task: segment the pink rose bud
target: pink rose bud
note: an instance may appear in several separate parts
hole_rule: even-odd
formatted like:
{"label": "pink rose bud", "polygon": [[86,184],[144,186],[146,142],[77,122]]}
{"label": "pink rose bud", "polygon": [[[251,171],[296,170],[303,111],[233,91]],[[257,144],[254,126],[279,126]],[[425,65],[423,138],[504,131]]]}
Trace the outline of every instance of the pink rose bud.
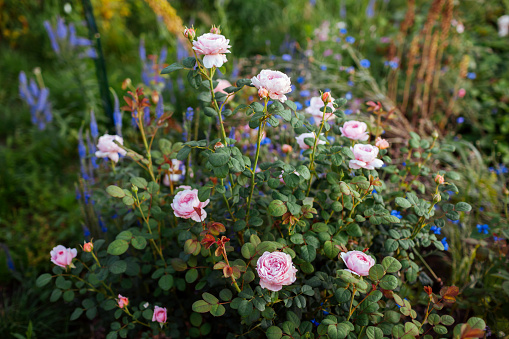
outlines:
{"label": "pink rose bud", "polygon": [[216,27],[213,25],[210,31],[210,33],[217,34],[221,34],[221,32],[219,27]]}
{"label": "pink rose bud", "polygon": [[[285,74],[281,72],[277,71],[267,70],[262,70],[259,74],[251,79],[253,85],[259,90],[259,94],[261,98],[265,98],[268,96],[274,100],[278,100],[284,103],[287,99],[286,94],[292,91],[290,78]],[[260,92],[260,88],[263,88],[269,93],[262,96]]]}
{"label": "pink rose bud", "polygon": [[375,260],[370,256],[360,251],[351,251],[347,252],[342,252],[341,257],[347,267],[349,268],[345,270],[360,276],[365,276],[369,275],[369,269],[375,264]]}
{"label": "pink rose bud", "polygon": [[367,144],[357,144],[350,148],[354,155],[355,159],[349,161],[349,167],[352,169],[358,169],[362,168],[369,169],[373,169],[381,167],[383,165],[383,161],[377,158],[379,150],[376,146],[374,146]]}
{"label": "pink rose bud", "polygon": [[86,252],[92,252],[93,250],[93,243],[91,242],[85,242],[83,246],[83,251]]}
{"label": "pink rose bud", "polygon": [[[312,148],[303,141],[307,138],[311,138],[316,139],[316,135],[313,131],[312,133],[304,133],[296,137],[295,138],[301,149],[305,150],[307,149],[309,149]],[[317,145],[324,144],[326,144],[326,142],[322,140],[318,140]],[[322,133],[319,135],[323,135],[323,133]]]}
{"label": "pink rose bud", "polygon": [[223,143],[219,142],[218,142],[214,145],[214,149],[217,150],[218,148],[222,148],[225,147]]}
{"label": "pink rose bud", "polygon": [[191,41],[193,41],[196,36],[196,32],[194,28],[195,27],[188,28],[186,27],[183,34],[185,37]]}
{"label": "pink rose bud", "polygon": [[198,197],[198,190],[194,189],[190,190],[189,189],[178,192],[173,201],[171,206],[174,211],[174,215],[181,218],[188,219],[190,218],[196,222],[200,222],[206,219],[207,213],[203,208],[209,204],[210,200],[208,198],[205,202],[201,202]]}
{"label": "pink rose bud", "polygon": [[218,68],[222,66],[227,60],[225,53],[229,53],[231,52],[227,49],[231,47],[229,44],[229,39],[227,39],[222,35],[210,33],[207,33],[197,38],[197,41],[193,41],[193,48],[198,55],[204,55],[203,60],[203,65],[207,68],[217,67]]}
{"label": "pink rose bud", "polygon": [[258,259],[256,269],[260,279],[260,286],[271,291],[277,291],[281,290],[283,285],[289,285],[295,282],[296,278],[296,274],[298,270],[294,267],[291,256],[283,252],[272,252],[272,253],[265,251],[262,256]]}
{"label": "pink rose bud", "polygon": [[260,98],[260,99],[264,99],[268,97],[269,96],[269,92],[267,91],[268,90],[262,87],[258,90],[258,94]]}
{"label": "pink rose bud", "polygon": [[52,251],[50,253],[51,257],[51,261],[56,265],[64,268],[71,267],[75,267],[72,263],[73,257],[74,259],[77,255],[77,250],[75,249],[67,248],[61,245],[57,245],[59,246],[54,247]]}
{"label": "pink rose bud", "polygon": [[127,297],[123,297],[123,296],[119,294],[118,297],[117,301],[119,308],[123,308],[129,305],[129,299]]}
{"label": "pink rose bud", "polygon": [[434,179],[434,181],[438,184],[444,184],[445,180],[443,176],[439,174],[437,174]]}
{"label": "pink rose bud", "polygon": [[367,126],[364,122],[354,121],[347,121],[340,129],[342,136],[346,137],[352,140],[366,141],[369,137],[367,130]]}
{"label": "pink rose bud", "polygon": [[152,320],[153,322],[157,322],[162,323],[160,324],[166,323],[167,319],[167,310],[168,309],[157,306],[155,306]]}
{"label": "pink rose bud", "polygon": [[377,137],[375,142],[375,146],[379,148],[380,149],[385,149],[389,148],[389,144],[387,140],[380,138],[382,137]]}
{"label": "pink rose bud", "polygon": [[105,134],[99,138],[97,146],[96,157],[102,158],[106,158],[106,157],[110,158],[114,163],[118,162],[119,158],[119,154],[125,156],[127,152],[113,141],[117,141],[121,145],[123,145],[123,138],[119,136],[115,135],[111,135]]}
{"label": "pink rose bud", "polygon": [[464,88],[460,88],[462,89],[459,89],[458,93],[458,97],[461,98],[463,98],[466,94],[466,90]]}
{"label": "pink rose bud", "polygon": [[324,92],[321,97],[322,100],[324,104],[326,104],[331,103],[333,99],[330,92]]}
{"label": "pink rose bud", "polygon": [[326,105],[332,109],[331,113],[323,113],[325,105],[321,97],[312,97],[310,100],[310,106],[306,108],[305,112],[312,115],[314,119],[316,125],[320,125],[324,117],[326,121],[333,117],[335,109],[333,105],[335,100],[331,97],[331,101]]}
{"label": "pink rose bud", "polygon": [[285,144],[282,146],[282,150],[284,153],[288,153],[292,152],[293,149],[292,146],[288,145],[289,144]]}

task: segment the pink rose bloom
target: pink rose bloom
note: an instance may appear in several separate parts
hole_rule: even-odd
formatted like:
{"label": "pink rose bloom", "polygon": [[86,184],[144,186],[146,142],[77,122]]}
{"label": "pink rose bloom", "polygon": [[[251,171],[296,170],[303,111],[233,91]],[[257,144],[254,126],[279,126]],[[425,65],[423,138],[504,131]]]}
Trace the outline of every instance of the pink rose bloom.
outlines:
{"label": "pink rose bloom", "polygon": [[167,186],[170,186],[170,181],[175,182],[179,181],[185,173],[185,167],[182,161],[180,161],[176,159],[171,159],[171,165],[168,171],[171,174],[166,173],[163,179],[163,184]]}
{"label": "pink rose bloom", "polygon": [[[324,115],[323,111],[324,103],[321,97],[312,97],[310,100],[310,106],[305,109],[306,113],[308,113],[312,115],[315,121],[315,124],[320,125],[322,121],[322,118],[325,116],[325,121],[329,120],[334,114],[332,113],[325,113],[325,115]],[[333,112],[335,110],[333,106],[334,99],[332,98],[331,102],[329,102],[327,106],[331,108],[332,108]]]}
{"label": "pink rose bloom", "polygon": [[205,202],[201,202],[198,198],[198,189],[193,189],[191,190],[187,189],[177,193],[171,205],[174,211],[175,216],[186,219],[192,218],[191,219],[197,222],[203,221],[207,216],[207,212],[203,208],[208,205],[210,200],[208,198]]}
{"label": "pink rose bloom", "polygon": [[281,290],[283,285],[289,285],[295,282],[297,270],[293,265],[291,256],[285,253],[276,251],[271,253],[266,251],[258,260],[256,268],[260,279],[260,286],[271,291],[277,291]]}
{"label": "pink rose bloom", "polygon": [[217,67],[221,67],[227,60],[225,53],[229,53],[231,52],[227,49],[231,47],[229,44],[229,39],[226,39],[223,35],[210,33],[207,33],[197,38],[197,41],[193,41],[193,48],[198,55],[204,55],[203,60],[203,65],[207,68]]}
{"label": "pink rose bloom", "polygon": [[360,251],[351,251],[347,252],[342,252],[341,257],[347,267],[349,268],[345,270],[360,276],[365,276],[369,275],[369,269],[375,264],[375,260],[370,256]]}
{"label": "pink rose bloom", "polygon": [[268,94],[271,99],[276,100],[283,102],[287,100],[286,94],[292,91],[290,78],[285,74],[281,72],[277,71],[267,70],[263,70],[256,76],[251,79],[253,85],[258,89],[260,94],[260,89],[262,88],[268,91]]}
{"label": "pink rose bloom", "polygon": [[118,297],[117,301],[119,308],[123,308],[129,304],[129,301],[127,297],[123,297],[123,296],[119,294]]}
{"label": "pink rose bloom", "polygon": [[[230,93],[225,92],[224,89],[228,87],[232,86],[230,82],[226,80],[222,79],[218,79],[218,84],[214,90],[214,92],[220,92],[225,94],[227,95]],[[233,99],[234,95],[232,95],[225,101],[227,102],[231,101]]]}
{"label": "pink rose bloom", "polygon": [[342,136],[346,137],[352,140],[355,140],[366,141],[369,137],[367,130],[367,126],[364,122],[354,121],[347,121],[340,129]]}
{"label": "pink rose bloom", "polygon": [[[313,131],[312,133],[304,133],[296,137],[295,137],[301,149],[305,150],[310,148],[304,141],[305,138],[311,138],[316,139],[316,135]],[[318,140],[317,145],[324,144],[326,144],[326,142],[322,140]],[[323,132],[322,134],[319,135],[323,135]]]}
{"label": "pink rose bloom", "polygon": [[178,191],[178,189],[187,190],[192,190],[192,187],[188,185],[181,185],[176,188]]}
{"label": "pink rose bloom", "polygon": [[157,306],[155,306],[152,320],[153,322],[166,323],[167,319],[167,310],[168,309]]}
{"label": "pink rose bloom", "polygon": [[96,151],[95,155],[100,158],[104,158],[109,157],[114,163],[118,162],[119,158],[119,154],[125,156],[127,152],[122,148],[115,143],[114,140],[118,142],[119,144],[123,145],[123,138],[119,136],[115,135],[111,135],[105,134],[99,138],[97,146],[98,151]]}
{"label": "pink rose bloom", "polygon": [[292,152],[293,149],[292,146],[288,145],[289,144],[285,144],[282,146],[282,150],[284,153],[288,153]]}
{"label": "pink rose bloom", "polygon": [[67,248],[61,245],[57,245],[59,246],[54,247],[52,251],[50,253],[51,257],[51,261],[56,265],[61,267],[66,268],[69,266],[74,267],[72,263],[73,258],[77,256],[77,250],[75,249]]}
{"label": "pink rose bloom", "polygon": [[466,94],[466,90],[464,88],[460,88],[462,89],[459,89],[458,93],[458,97],[461,98],[463,98]]}
{"label": "pink rose bloom", "polygon": [[387,140],[385,139],[380,138],[382,137],[377,137],[375,142],[375,146],[382,150],[385,149],[389,148],[389,144]]}
{"label": "pink rose bloom", "polygon": [[358,169],[362,168],[369,169],[373,169],[381,167],[383,165],[383,161],[377,158],[379,150],[376,146],[369,145],[363,144],[357,144],[350,148],[355,155],[355,160],[349,160],[349,167],[353,169]]}

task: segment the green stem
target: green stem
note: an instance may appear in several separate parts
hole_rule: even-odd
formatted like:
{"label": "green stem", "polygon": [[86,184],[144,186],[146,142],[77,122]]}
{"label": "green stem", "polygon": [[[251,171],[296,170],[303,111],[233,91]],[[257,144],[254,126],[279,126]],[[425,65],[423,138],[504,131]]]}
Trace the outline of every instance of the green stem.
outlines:
{"label": "green stem", "polygon": [[355,312],[355,307],[353,311],[352,312],[352,307],[356,291],[357,291],[355,285],[353,288],[351,302],[350,300],[349,313],[349,317],[348,315],[347,321],[349,320],[353,313],[354,310]]}
{"label": "green stem", "polygon": [[[145,222],[147,226],[149,232],[152,236],[152,233],[148,218],[144,215],[142,208],[141,210],[141,205],[138,198],[137,194],[135,191],[136,199],[135,203],[139,210],[143,219]],[[163,262],[166,268],[167,265],[163,255],[162,252],[161,248],[157,245],[154,239],[149,239],[154,248],[159,255]]]}
{"label": "green stem", "polygon": [[[247,204],[248,207],[246,215],[246,222],[248,219],[251,207],[252,198],[255,186],[255,182],[256,170],[259,157],[260,150],[261,138],[265,124],[265,122],[261,122],[263,123],[259,126],[257,137],[257,146],[256,151],[255,160],[252,172],[251,183],[251,189],[249,197]],[[265,100],[265,107],[264,112],[267,106],[267,100]]]}
{"label": "green stem", "polygon": [[148,170],[151,177],[154,182],[157,182],[154,176],[150,148],[147,142],[146,136],[144,131],[143,122],[143,113],[138,112],[138,124],[145,148],[147,152],[148,166]]}
{"label": "green stem", "polygon": [[313,147],[313,150],[310,159],[310,164],[309,168],[311,173],[310,172],[310,177],[306,194],[306,198],[309,195],[314,174],[314,162],[317,144],[319,139],[319,137],[324,126],[325,121],[325,117],[327,105],[324,104],[323,114],[321,124],[317,135],[315,135],[315,139]]}

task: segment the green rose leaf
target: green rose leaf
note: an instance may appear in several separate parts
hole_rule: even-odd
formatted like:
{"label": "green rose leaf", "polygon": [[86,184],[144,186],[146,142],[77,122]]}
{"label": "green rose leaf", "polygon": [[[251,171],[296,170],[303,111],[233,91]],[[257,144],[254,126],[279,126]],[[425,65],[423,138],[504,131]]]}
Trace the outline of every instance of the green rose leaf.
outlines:
{"label": "green rose leaf", "polygon": [[400,270],[402,267],[401,263],[396,259],[392,257],[385,257],[382,262],[382,265],[386,272],[389,273],[394,273]]}
{"label": "green rose leaf", "polygon": [[118,239],[114,241],[108,246],[107,253],[111,255],[120,255],[126,252],[129,246],[129,244],[126,240],[120,239]]}
{"label": "green rose leaf", "polygon": [[282,338],[283,333],[281,329],[279,327],[275,326],[272,326],[267,329],[266,334],[268,339],[278,339]]}
{"label": "green rose leaf", "polygon": [[119,198],[122,198],[126,195],[124,191],[119,187],[114,185],[111,185],[106,188],[106,192],[111,196]]}
{"label": "green rose leaf", "polygon": [[173,277],[174,276],[168,274],[164,275],[159,279],[158,284],[161,289],[166,291],[173,287],[174,283]]}
{"label": "green rose leaf", "polygon": [[405,209],[410,207],[413,205],[406,199],[401,197],[397,197],[395,200],[396,204],[401,207]]}
{"label": "green rose leaf", "polygon": [[184,65],[183,65],[179,63],[173,63],[172,65],[168,66],[161,71],[161,74],[168,74],[170,73],[184,68]]}
{"label": "green rose leaf", "polygon": [[280,200],[277,199],[270,202],[268,209],[269,214],[275,217],[277,217],[281,216],[285,213],[287,212],[287,206]]}
{"label": "green rose leaf", "polygon": [[210,311],[212,307],[212,305],[208,303],[204,300],[199,300],[195,302],[194,302],[192,306],[192,310],[195,312],[200,313],[205,313]]}
{"label": "green rose leaf", "polygon": [[43,274],[37,278],[36,282],[36,286],[38,287],[42,287],[48,284],[52,279],[52,278],[51,274],[47,273],[45,273]]}

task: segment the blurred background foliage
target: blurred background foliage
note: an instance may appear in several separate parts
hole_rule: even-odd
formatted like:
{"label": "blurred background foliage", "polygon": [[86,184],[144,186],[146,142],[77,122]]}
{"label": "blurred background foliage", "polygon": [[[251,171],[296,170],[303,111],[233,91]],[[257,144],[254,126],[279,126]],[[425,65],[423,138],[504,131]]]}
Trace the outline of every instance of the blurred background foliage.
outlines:
{"label": "blurred background foliage", "polygon": [[[79,130],[90,123],[90,110],[95,110],[100,132],[113,131],[113,124],[102,109],[93,60],[75,55],[57,55],[52,48],[44,23],[45,19],[55,26],[58,15],[68,23],[74,23],[78,36],[89,37],[81,1],[39,0],[0,0],[0,101],[2,105],[0,131],[0,291],[4,298],[0,310],[0,332],[25,334],[31,319],[34,328],[56,328],[53,337],[82,336],[63,318],[49,324],[50,313],[40,312],[45,296],[33,291],[33,277],[50,267],[49,252],[55,243],[79,243],[83,236],[82,217],[76,197],[75,183],[79,177],[78,138]],[[399,47],[403,53],[397,65],[408,65],[407,54],[413,37],[421,33],[435,1],[379,0],[256,0],[185,0],[177,1],[155,0],[91,0],[101,38],[109,85],[122,101],[124,79],[129,78],[135,85],[143,82],[139,43],[143,40],[147,55],[158,54],[163,46],[168,47],[166,63],[188,56],[179,41],[182,25],[195,25],[199,34],[207,32],[212,24],[221,25],[224,35],[231,40],[232,60],[241,58],[239,62],[225,64],[229,74],[234,73],[237,78],[250,76],[264,64],[290,73],[296,88],[293,99],[298,102],[303,90],[331,88],[335,96],[353,95],[352,105],[358,100],[356,110],[363,111],[365,101],[391,96],[391,71],[388,59]],[[449,223],[445,229],[451,248],[445,257],[428,256],[452,284],[458,284],[466,296],[462,305],[468,315],[480,315],[493,325],[507,320],[498,316],[509,313],[503,299],[496,300],[501,287],[509,294],[509,274],[507,270],[507,226],[501,217],[507,210],[507,184],[509,156],[509,38],[498,36],[498,17],[509,13],[509,0],[454,0],[453,18],[456,23],[450,29],[450,43],[444,52],[443,65],[444,74],[452,69],[453,76],[445,76],[436,97],[438,107],[444,105],[442,97],[454,98],[454,109],[439,133],[458,148],[454,158],[443,158],[446,169],[455,169],[464,179],[463,195],[451,199],[470,202],[475,209],[458,224]],[[53,120],[41,131],[31,122],[30,109],[19,97],[18,78],[21,70],[49,89]],[[351,54],[338,44],[334,44],[341,21],[356,40],[354,52],[370,61],[369,72],[361,73],[350,90],[347,81],[353,79],[338,70],[332,79],[323,76],[323,65],[336,67],[334,52],[352,62]],[[196,106],[195,98],[186,94],[182,80],[174,76],[166,85],[164,93],[168,108],[179,122],[187,106]],[[401,36],[401,25],[408,17],[410,2],[415,5],[412,27]],[[400,80],[391,98],[396,105],[402,105],[404,81]],[[445,113],[437,108],[424,123],[434,121],[436,127]],[[458,76],[464,55],[468,56],[466,77]],[[479,224],[490,224],[489,238],[477,231]],[[325,29],[329,30],[327,39],[320,42],[319,33]],[[371,79],[379,86],[380,93],[372,93]],[[462,87],[466,94],[459,100],[456,91]],[[402,111],[411,123],[413,112]],[[302,76],[306,82],[296,82]]]}

